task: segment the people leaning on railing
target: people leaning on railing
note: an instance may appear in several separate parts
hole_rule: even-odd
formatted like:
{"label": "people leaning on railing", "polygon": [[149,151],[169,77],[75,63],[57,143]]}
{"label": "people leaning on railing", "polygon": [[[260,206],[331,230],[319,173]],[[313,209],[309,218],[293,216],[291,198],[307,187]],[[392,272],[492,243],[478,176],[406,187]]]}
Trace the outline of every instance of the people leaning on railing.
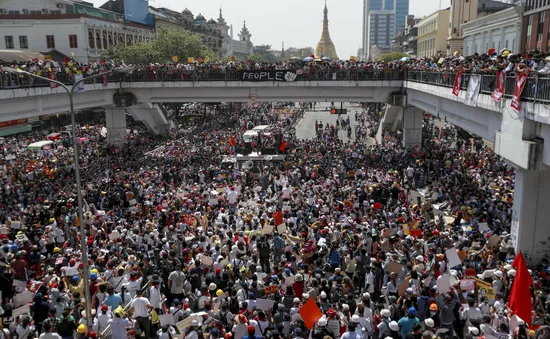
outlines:
{"label": "people leaning on railing", "polygon": [[[287,70],[294,71],[298,76],[295,81],[357,80],[412,79],[428,83],[432,78],[447,85],[449,75],[461,71],[466,74],[495,74],[501,70],[510,75],[519,72],[527,73],[531,76],[544,76],[550,73],[550,54],[535,52],[523,54],[512,54],[507,49],[499,52],[492,51],[480,55],[476,53],[470,56],[458,55],[444,57],[418,58],[403,61],[381,62],[366,62],[344,61],[317,62],[288,61],[273,63],[241,62],[197,63],[188,64],[176,63],[137,65],[129,65],[102,61],[89,63],[44,61],[31,61],[16,63],[0,63],[0,88],[5,89],[48,86],[47,82],[34,79],[24,74],[11,74],[1,71],[1,66],[6,66],[53,79],[69,84],[73,82],[76,76],[81,75],[85,78],[89,76],[123,66],[135,66],[134,71],[128,74],[119,74],[92,80],[98,83],[125,81],[236,81],[241,80],[240,74],[245,71],[264,71]],[[434,76],[426,75],[430,73],[439,74]]]}

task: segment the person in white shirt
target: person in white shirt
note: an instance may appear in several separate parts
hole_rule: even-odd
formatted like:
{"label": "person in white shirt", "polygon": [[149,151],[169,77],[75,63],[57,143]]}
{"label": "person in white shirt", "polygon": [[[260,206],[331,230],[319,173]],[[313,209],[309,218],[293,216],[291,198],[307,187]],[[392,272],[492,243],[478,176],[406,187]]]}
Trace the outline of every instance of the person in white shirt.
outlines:
{"label": "person in white shirt", "polygon": [[137,273],[132,273],[130,277],[130,281],[122,285],[125,287],[132,298],[136,295],[137,290],[140,289],[143,279],[143,277],[137,277]]}
{"label": "person in white shirt", "polygon": [[149,299],[150,303],[154,306],[158,314],[160,314],[160,311],[162,307],[162,301],[163,297],[160,288],[160,281],[156,280],[152,280],[154,281],[150,282]]}
{"label": "person in white shirt", "polygon": [[238,197],[238,192],[236,192],[234,187],[232,185],[230,189],[230,190],[227,195],[228,201],[230,205],[235,205],[237,201]]}
{"label": "person in white shirt", "polygon": [[175,330],[172,326],[168,326],[164,325],[157,333],[158,339],[175,339],[177,334]]}
{"label": "person in white shirt", "polygon": [[467,328],[473,326],[471,322],[479,322],[482,318],[483,316],[479,308],[475,306],[475,302],[473,299],[469,299],[468,302],[468,307],[462,310],[460,316],[463,321],[464,319],[464,333],[467,333]]}
{"label": "person in white shirt", "polygon": [[112,339],[127,339],[128,337],[126,329],[128,327],[132,327],[133,323],[127,319],[122,318],[120,313],[117,310],[114,314],[114,318],[108,321],[108,325],[110,325]]}
{"label": "person in white shirt", "polygon": [[232,331],[235,339],[241,339],[245,336],[246,336],[248,332],[247,325],[248,327],[247,322],[248,322],[246,316],[242,314],[240,314],[237,318],[237,323],[232,327]]}
{"label": "person in white shirt", "polygon": [[136,296],[130,304],[130,312],[133,312],[133,317],[137,322],[140,328],[144,333],[146,339],[150,339],[150,326],[151,326],[148,314],[148,311],[154,309],[154,306],[150,304],[149,300],[142,296],[142,290],[136,290]]}
{"label": "person in white shirt", "polygon": [[107,328],[109,320],[111,319],[110,313],[108,311],[109,307],[105,304],[101,306],[101,313],[98,314],[96,318],[97,319],[98,327],[98,332],[101,333]]}

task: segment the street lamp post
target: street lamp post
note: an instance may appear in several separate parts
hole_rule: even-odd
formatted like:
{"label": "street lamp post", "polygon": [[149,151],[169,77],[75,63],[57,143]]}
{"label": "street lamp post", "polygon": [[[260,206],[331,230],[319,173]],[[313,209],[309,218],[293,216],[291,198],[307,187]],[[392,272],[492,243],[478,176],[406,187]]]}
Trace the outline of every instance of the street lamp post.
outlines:
{"label": "street lamp post", "polygon": [[75,94],[75,90],[80,84],[86,80],[96,78],[116,72],[129,72],[134,68],[128,68],[114,69],[107,72],[92,75],[77,81],[70,88],[60,81],[54,80],[17,69],[9,67],[2,67],[0,70],[15,74],[22,74],[56,84],[62,87],[67,93],[69,97],[71,120],[71,124],[73,137],[74,161],[77,191],[78,211],[78,216],[80,223],[80,247],[82,254],[83,273],[83,278],[86,306],[86,319],[88,328],[92,326],[91,307],[92,301],[91,299],[89,277],[89,270],[87,248],[83,215],[83,201],[81,183],[79,164],[79,150],[77,130],[76,125],[73,95]]}

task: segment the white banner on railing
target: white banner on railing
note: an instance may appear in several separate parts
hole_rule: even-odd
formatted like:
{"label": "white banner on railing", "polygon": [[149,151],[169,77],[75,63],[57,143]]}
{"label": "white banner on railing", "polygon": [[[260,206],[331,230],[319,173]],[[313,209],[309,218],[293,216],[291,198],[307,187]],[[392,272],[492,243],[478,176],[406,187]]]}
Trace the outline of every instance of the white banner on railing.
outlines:
{"label": "white banner on railing", "polygon": [[468,85],[467,92],[465,98],[464,104],[470,106],[476,107],[477,106],[477,102],[480,90],[481,79],[481,75],[471,75]]}

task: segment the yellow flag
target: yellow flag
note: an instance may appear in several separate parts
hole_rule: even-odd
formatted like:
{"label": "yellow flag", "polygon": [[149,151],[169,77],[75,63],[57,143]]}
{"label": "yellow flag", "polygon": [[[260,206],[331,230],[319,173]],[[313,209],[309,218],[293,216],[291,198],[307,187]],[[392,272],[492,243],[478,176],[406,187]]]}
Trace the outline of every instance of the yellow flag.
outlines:
{"label": "yellow flag", "polygon": [[404,224],[402,225],[403,233],[406,236],[408,236],[410,232],[409,233],[409,228],[408,224]]}
{"label": "yellow flag", "polygon": [[174,63],[178,63],[179,59],[178,56],[172,56],[172,60]]}
{"label": "yellow flag", "polygon": [[357,56],[350,56],[350,61],[357,61]]}
{"label": "yellow flag", "polygon": [[151,316],[152,320],[151,318],[153,324],[159,323],[160,321],[159,317],[156,311],[154,309],[151,314]]}
{"label": "yellow flag", "polygon": [[188,63],[194,63],[194,57],[188,57]]}
{"label": "yellow flag", "polygon": [[122,318],[125,316],[125,312],[123,308],[120,306],[114,310],[113,313],[114,314],[119,313],[121,319]]}

